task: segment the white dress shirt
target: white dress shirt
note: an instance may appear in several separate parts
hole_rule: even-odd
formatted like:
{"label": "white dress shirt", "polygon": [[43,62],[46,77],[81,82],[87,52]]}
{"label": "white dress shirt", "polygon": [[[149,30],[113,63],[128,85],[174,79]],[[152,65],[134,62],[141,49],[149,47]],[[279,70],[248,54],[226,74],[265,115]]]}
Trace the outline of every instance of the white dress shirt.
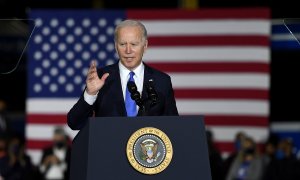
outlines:
{"label": "white dress shirt", "polygon": [[[132,71],[135,73],[134,78],[137,89],[139,92],[141,94],[143,90],[144,72],[144,65],[141,61],[141,64]],[[128,69],[119,61],[119,67],[121,83],[123,95],[124,101],[125,101],[126,88],[127,84],[128,81],[130,77],[129,72],[130,74],[130,70]],[[84,99],[88,104],[93,105],[96,100],[98,93],[95,95],[89,95],[85,90],[84,95]]]}

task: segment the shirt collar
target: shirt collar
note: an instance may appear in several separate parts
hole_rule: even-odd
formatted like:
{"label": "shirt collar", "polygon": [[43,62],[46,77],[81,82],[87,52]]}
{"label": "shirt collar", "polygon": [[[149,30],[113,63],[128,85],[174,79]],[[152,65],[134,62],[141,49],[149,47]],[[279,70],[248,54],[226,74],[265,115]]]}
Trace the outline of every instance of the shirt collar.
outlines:
{"label": "shirt collar", "polygon": [[[119,61],[119,67],[120,73],[122,77],[127,77],[128,75],[131,71],[128,69]],[[133,71],[137,77],[141,75],[142,74],[144,70],[144,65],[142,61],[140,64],[140,65],[137,66]]]}

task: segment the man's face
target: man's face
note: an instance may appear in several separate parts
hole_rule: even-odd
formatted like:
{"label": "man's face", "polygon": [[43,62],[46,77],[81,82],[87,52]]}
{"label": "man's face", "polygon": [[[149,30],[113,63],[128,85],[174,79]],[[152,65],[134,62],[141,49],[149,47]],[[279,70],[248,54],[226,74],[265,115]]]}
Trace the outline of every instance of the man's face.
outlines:
{"label": "man's face", "polygon": [[147,40],[144,40],[143,37],[142,32],[140,28],[135,26],[133,27],[124,27],[118,30],[118,39],[116,39],[115,46],[121,62],[124,66],[130,70],[134,69],[141,63],[143,55],[147,47]]}

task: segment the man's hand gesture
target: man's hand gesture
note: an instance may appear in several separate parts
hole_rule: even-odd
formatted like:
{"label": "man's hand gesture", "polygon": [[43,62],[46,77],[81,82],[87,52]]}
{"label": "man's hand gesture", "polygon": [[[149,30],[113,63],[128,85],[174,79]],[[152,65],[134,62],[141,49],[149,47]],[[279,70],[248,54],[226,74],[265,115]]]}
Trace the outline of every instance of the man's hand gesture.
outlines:
{"label": "man's hand gesture", "polygon": [[87,87],[86,90],[89,95],[96,95],[98,92],[103,86],[105,82],[105,81],[109,75],[108,73],[103,74],[103,75],[100,79],[97,73],[96,61],[92,61],[92,62],[88,71],[86,82]]}

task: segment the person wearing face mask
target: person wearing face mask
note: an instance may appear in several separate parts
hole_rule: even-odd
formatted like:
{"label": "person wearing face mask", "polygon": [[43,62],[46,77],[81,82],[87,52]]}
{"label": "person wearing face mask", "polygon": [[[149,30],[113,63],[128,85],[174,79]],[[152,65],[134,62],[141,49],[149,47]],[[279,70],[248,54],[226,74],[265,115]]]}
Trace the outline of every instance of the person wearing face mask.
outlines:
{"label": "person wearing face mask", "polygon": [[262,178],[263,172],[263,162],[261,156],[258,154],[256,144],[253,139],[249,137],[245,137],[243,141],[241,143],[241,150],[237,156],[234,160],[227,175],[226,180],[259,180]]}
{"label": "person wearing face mask", "polygon": [[53,145],[44,149],[43,152],[40,165],[40,171],[43,176],[45,180],[68,180],[69,178],[69,168],[70,164],[71,148],[69,144],[68,143],[68,137],[63,128],[62,127],[58,127],[54,130],[53,141]]}

